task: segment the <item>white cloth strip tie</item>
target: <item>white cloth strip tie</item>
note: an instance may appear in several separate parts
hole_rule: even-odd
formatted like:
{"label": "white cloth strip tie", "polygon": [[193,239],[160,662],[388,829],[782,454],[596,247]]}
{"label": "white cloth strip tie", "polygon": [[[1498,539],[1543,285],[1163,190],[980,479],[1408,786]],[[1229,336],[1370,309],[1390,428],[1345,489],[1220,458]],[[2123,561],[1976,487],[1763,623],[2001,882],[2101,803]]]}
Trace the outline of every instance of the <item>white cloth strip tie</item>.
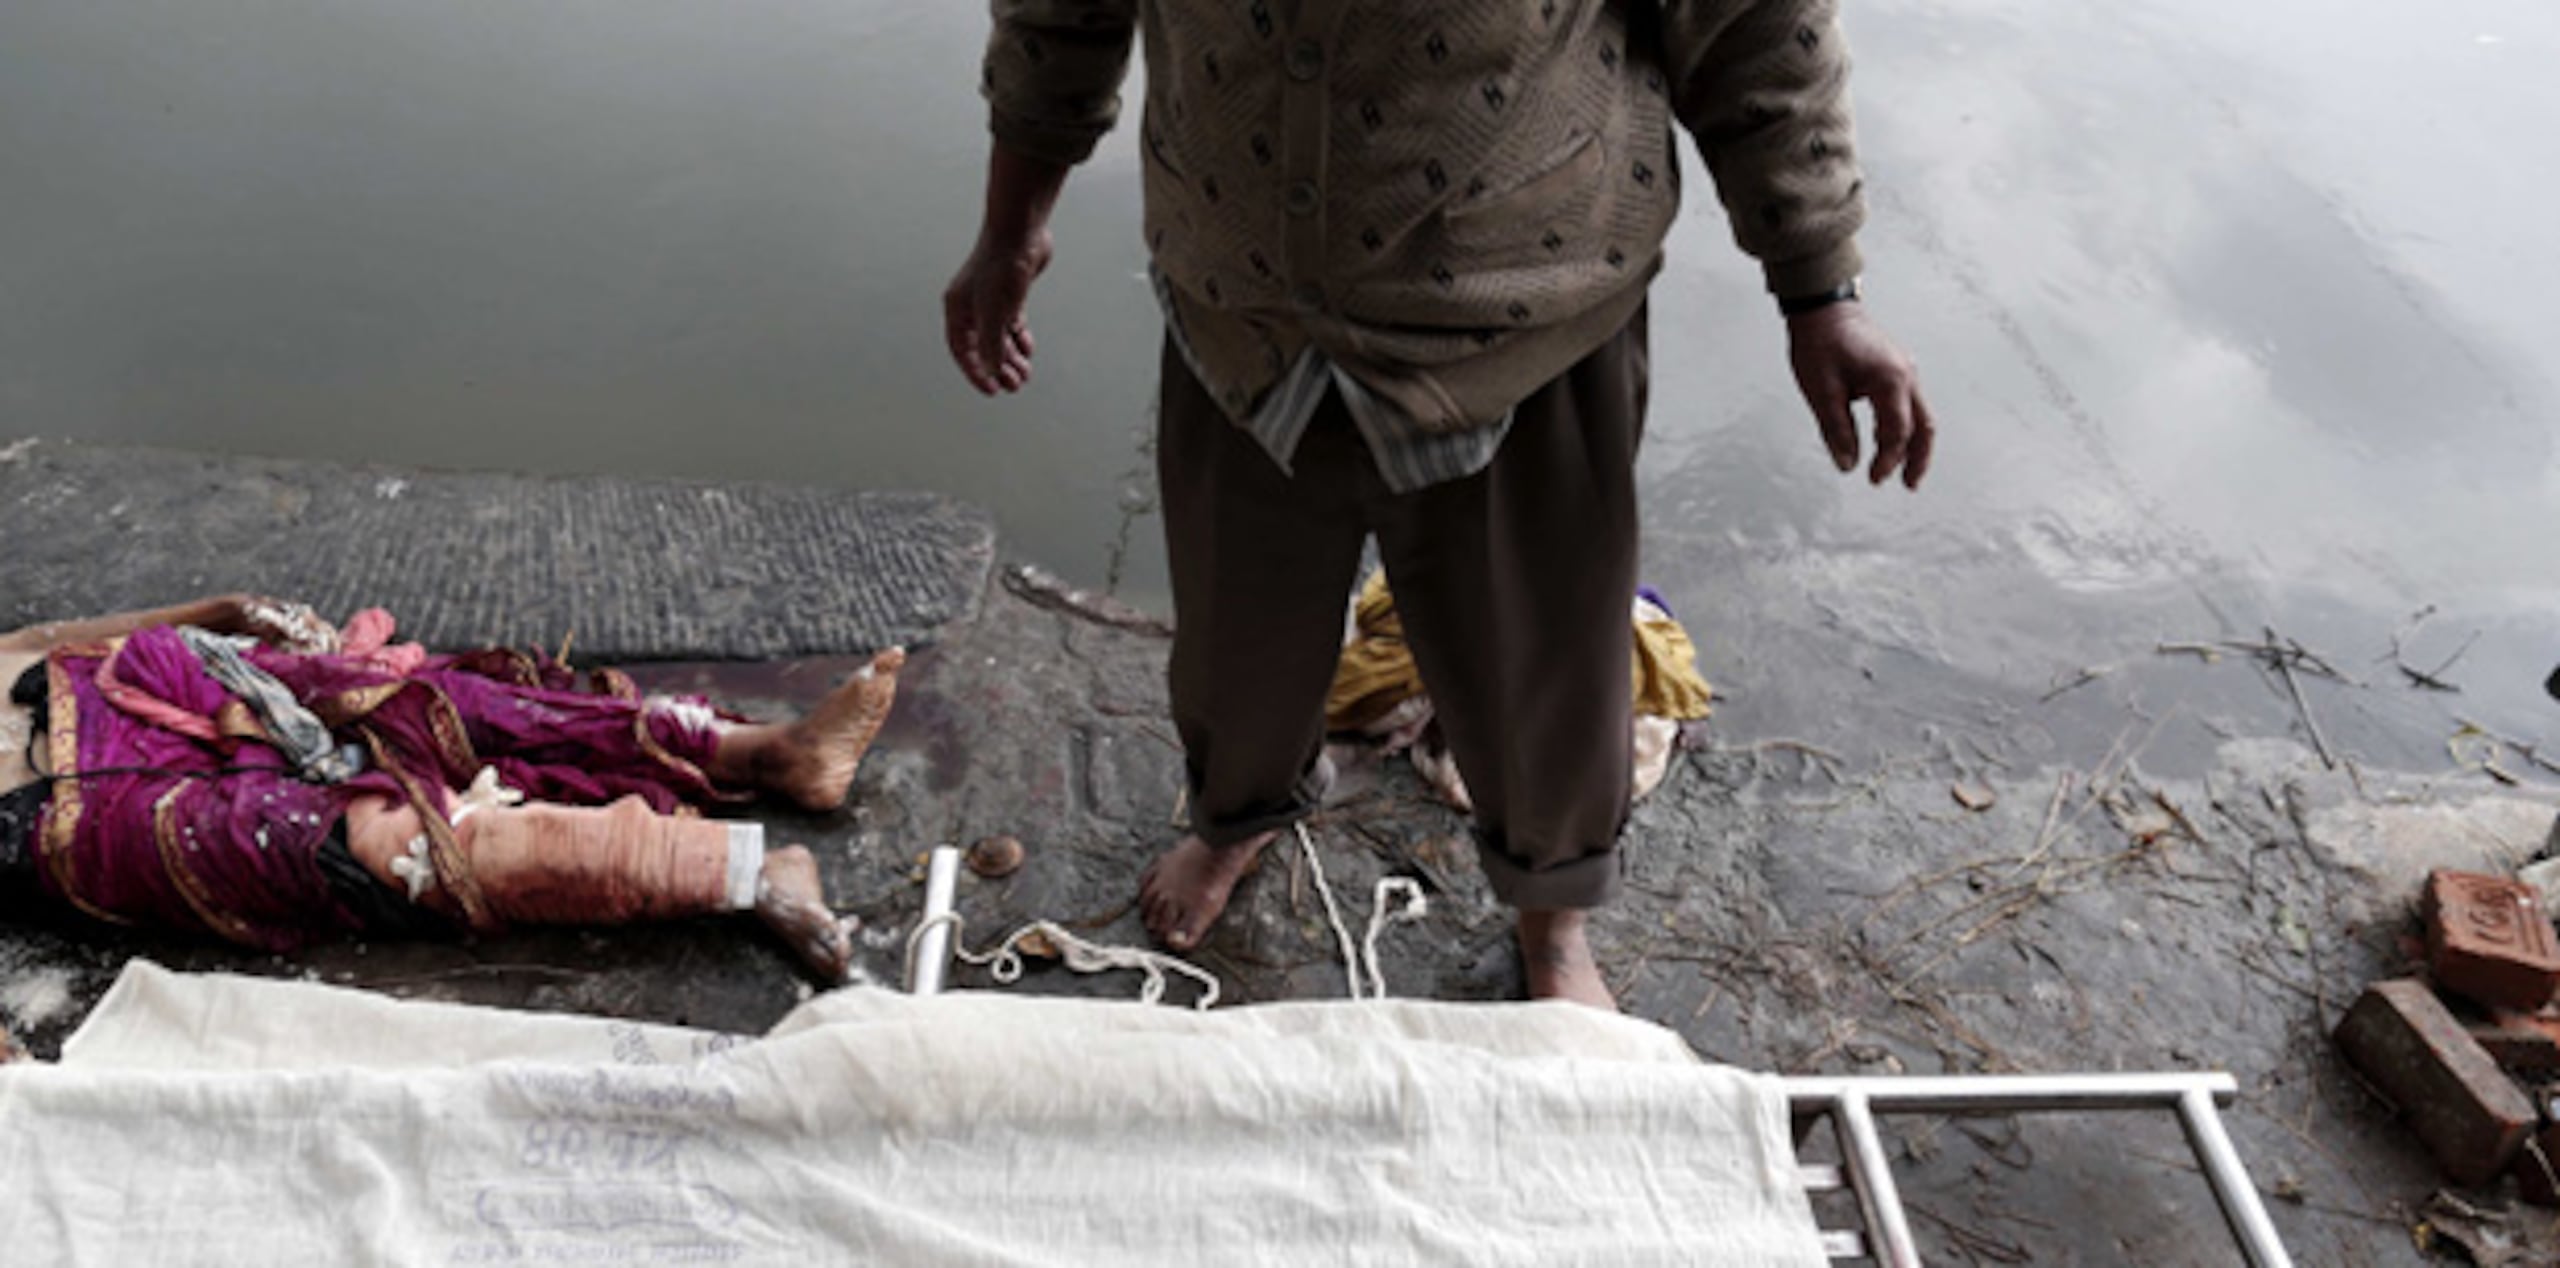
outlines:
{"label": "white cloth strip tie", "polygon": [[[460,796],[448,822],[456,830],[479,810],[518,805],[526,799],[521,790],[502,785],[496,768],[483,766]],[[421,832],[408,841],[405,854],[392,858],[389,869],[407,884],[409,900],[416,903],[436,882],[428,836]]]}
{"label": "white cloth strip tie", "polygon": [[725,904],[728,910],[738,911],[755,908],[766,850],[764,824],[733,822],[727,827],[727,853]]}

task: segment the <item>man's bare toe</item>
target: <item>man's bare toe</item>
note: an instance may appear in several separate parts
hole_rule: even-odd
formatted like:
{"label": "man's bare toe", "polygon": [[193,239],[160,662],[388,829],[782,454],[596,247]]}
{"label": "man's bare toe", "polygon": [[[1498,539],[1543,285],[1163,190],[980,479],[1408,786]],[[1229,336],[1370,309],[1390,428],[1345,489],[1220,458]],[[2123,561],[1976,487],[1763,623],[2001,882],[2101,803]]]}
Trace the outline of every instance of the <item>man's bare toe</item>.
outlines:
{"label": "man's bare toe", "polygon": [[1148,865],[1141,878],[1140,909],[1143,922],[1151,935],[1170,944],[1180,942],[1187,946],[1189,939],[1183,934],[1183,907],[1178,898],[1169,891],[1162,858]]}
{"label": "man's bare toe", "polygon": [[1159,935],[1166,945],[1176,950],[1185,951],[1192,949],[1197,945],[1202,931],[1190,912],[1179,907],[1172,907],[1165,922],[1166,926]]}

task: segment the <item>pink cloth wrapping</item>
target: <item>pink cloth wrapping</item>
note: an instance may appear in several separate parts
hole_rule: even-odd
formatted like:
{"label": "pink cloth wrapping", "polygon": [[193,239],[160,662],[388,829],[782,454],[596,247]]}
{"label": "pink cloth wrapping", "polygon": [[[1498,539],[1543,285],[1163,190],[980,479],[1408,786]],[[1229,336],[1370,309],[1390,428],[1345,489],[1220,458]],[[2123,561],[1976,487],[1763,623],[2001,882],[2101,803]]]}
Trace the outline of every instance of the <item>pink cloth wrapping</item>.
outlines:
{"label": "pink cloth wrapping", "polygon": [[[90,914],[116,922],[211,932],[243,944],[281,951],[350,925],[315,861],[349,802],[367,793],[403,798],[402,782],[378,761],[348,783],[328,787],[300,780],[282,754],[256,737],[254,719],[205,669],[172,628],[154,626],[108,648],[63,649],[52,654],[48,756],[59,779],[37,843],[43,881],[56,896]],[[342,739],[364,741],[433,795],[465,785],[485,765],[535,800],[598,805],[632,794],[661,812],[736,795],[715,787],[705,772],[717,734],[714,711],[701,701],[643,702],[623,676],[603,671],[585,678],[540,656],[495,649],[435,657],[389,641],[390,619],[359,616],[345,654],[301,655],[259,647],[247,659],[282,682]]]}

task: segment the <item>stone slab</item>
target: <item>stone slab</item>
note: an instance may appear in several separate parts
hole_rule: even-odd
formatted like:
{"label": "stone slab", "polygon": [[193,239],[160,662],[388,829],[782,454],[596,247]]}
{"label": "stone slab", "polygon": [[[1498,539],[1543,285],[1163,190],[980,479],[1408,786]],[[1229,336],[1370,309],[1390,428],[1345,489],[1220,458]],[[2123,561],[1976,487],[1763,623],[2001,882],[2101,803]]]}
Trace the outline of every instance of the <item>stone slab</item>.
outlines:
{"label": "stone slab", "polygon": [[407,634],[438,647],[493,644],[558,646],[573,635],[576,652],[611,661],[769,658],[854,653],[892,644],[920,644],[976,609],[995,556],[995,525],[986,513],[943,496],[765,485],[442,472],[208,455],[169,450],[21,441],[0,453],[0,626],[153,606],[212,592],[248,590],[306,601],[334,619],[368,604],[390,608]]}

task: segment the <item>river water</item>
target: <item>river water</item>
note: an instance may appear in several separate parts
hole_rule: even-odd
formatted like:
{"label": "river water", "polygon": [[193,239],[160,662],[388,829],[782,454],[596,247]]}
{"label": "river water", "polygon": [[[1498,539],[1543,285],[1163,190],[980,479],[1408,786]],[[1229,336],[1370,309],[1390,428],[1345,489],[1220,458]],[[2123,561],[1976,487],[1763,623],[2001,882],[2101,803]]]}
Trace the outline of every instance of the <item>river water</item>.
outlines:
{"label": "river water", "polygon": [[[2296,726],[2271,677],[2152,653],[2159,639],[2297,637],[2366,686],[2314,685],[2336,743],[2375,759],[2444,765],[2444,732],[2465,717],[2526,740],[2560,731],[2538,681],[2560,655],[2560,398],[2546,344],[2560,332],[2560,262],[2546,212],[2560,197],[2543,125],[2560,116],[2560,12],[2535,0],[2052,3],[2048,0],[1864,0],[1849,15],[1870,191],[1870,306],[1918,355],[1945,434],[1925,492],[1873,491],[1832,476],[1786,377],[1779,329],[1708,199],[1692,197],[1655,296],[1656,406],[1646,458],[1648,571],[1691,619],[1738,731],[1893,729],[1961,716],[1986,729],[2044,728],[2074,752],[2074,702],[2188,710],[2210,735]],[[1061,257],[1035,299],[1040,378],[1023,398],[988,403],[966,391],[939,351],[937,293],[973,233],[985,133],[974,89],[984,6],[911,0],[443,0],[8,0],[0,32],[0,432],[399,463],[941,489],[994,508],[1019,551],[1148,605],[1163,599],[1145,452],[1157,331],[1137,236],[1135,156],[1126,129],[1074,180],[1057,225]],[[2419,669],[2452,656],[2459,697],[2409,689],[2387,659],[2393,635]]]}

